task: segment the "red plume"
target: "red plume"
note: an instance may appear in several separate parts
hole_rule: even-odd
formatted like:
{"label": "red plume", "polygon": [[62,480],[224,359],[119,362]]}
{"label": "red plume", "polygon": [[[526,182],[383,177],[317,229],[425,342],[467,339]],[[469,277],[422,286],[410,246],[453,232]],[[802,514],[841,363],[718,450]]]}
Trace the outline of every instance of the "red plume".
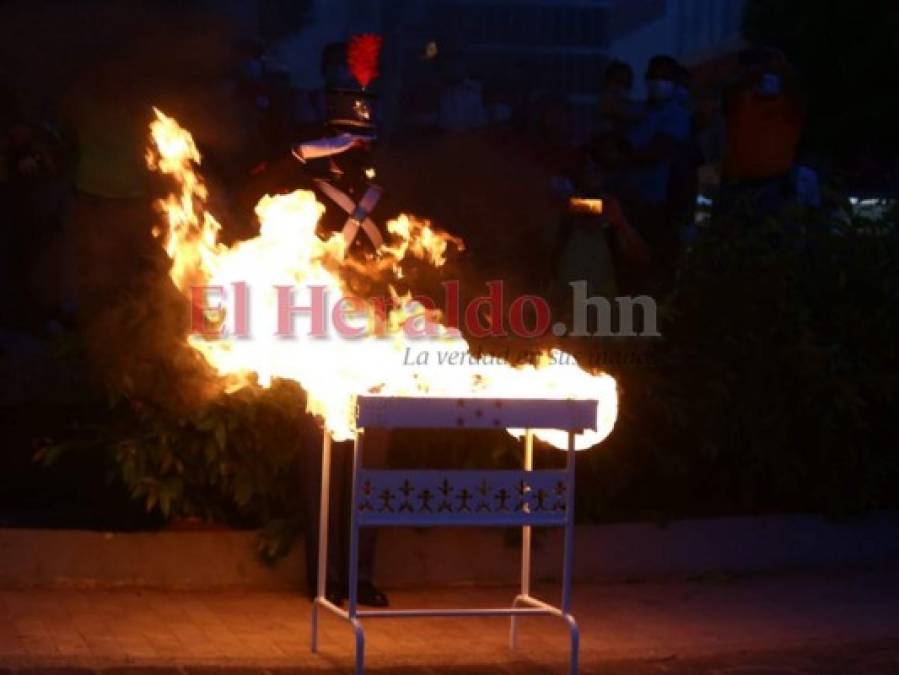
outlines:
{"label": "red plume", "polygon": [[378,61],[383,39],[381,35],[369,33],[355,36],[350,39],[347,50],[347,63],[350,71],[363,89],[378,75]]}

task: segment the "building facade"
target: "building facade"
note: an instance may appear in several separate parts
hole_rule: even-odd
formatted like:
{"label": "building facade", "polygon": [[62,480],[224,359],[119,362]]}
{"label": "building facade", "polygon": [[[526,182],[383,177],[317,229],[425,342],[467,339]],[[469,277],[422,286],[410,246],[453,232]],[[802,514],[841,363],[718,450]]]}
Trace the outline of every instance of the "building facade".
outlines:
{"label": "building facade", "polygon": [[572,104],[577,130],[586,132],[604,64],[612,57],[631,63],[637,76],[636,96],[642,95],[642,76],[647,61],[654,53],[669,53],[689,63],[738,43],[740,18],[745,0],[307,0],[309,21],[300,31],[277,41],[278,56],[290,66],[296,83],[302,87],[317,87],[319,54],[324,45],[357,32],[376,31],[385,36],[382,92],[389,114],[400,104],[404,91],[416,86],[422,75],[424,46],[433,42],[439,53],[457,61],[467,75],[489,85],[527,87],[535,93],[564,95]]}

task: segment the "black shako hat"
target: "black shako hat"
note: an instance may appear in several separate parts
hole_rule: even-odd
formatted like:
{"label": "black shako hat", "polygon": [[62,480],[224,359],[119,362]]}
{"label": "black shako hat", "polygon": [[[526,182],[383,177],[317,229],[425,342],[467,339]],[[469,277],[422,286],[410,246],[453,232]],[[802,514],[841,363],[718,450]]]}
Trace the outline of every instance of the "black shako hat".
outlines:
{"label": "black shako hat", "polygon": [[352,78],[341,78],[341,82],[328,87],[326,91],[326,117],[328,125],[338,130],[358,133],[373,132],[377,129],[376,110],[376,97],[367,87],[378,74],[378,62],[382,41],[381,35],[363,34],[351,38],[345,47],[345,65]]}

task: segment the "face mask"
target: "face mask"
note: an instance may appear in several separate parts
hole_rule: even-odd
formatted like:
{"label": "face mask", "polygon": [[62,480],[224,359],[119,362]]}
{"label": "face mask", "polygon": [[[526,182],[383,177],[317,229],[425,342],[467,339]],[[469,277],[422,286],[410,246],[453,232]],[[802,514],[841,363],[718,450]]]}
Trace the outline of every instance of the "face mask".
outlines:
{"label": "face mask", "polygon": [[661,79],[649,79],[647,82],[647,89],[650,100],[661,101],[666,100],[672,97],[675,89],[674,81]]}
{"label": "face mask", "polygon": [[779,75],[772,73],[764,73],[756,89],[758,93],[764,96],[775,96],[781,93],[781,79]]}

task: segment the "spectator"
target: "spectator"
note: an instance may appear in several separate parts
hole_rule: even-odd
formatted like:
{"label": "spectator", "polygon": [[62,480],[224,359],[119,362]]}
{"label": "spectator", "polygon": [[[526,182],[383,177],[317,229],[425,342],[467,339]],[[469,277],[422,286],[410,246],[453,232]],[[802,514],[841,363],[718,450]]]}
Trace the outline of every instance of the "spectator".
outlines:
{"label": "spectator", "polygon": [[570,101],[564,95],[546,94],[537,103],[531,143],[532,148],[539,163],[552,172],[554,185],[564,182],[569,187],[557,189],[558,195],[566,199],[573,193],[574,174],[578,171],[582,158],[582,150],[573,142],[572,133]]}
{"label": "spectator", "polygon": [[668,218],[680,233],[681,241],[692,239],[694,227],[693,223],[697,198],[699,190],[699,169],[703,162],[703,154],[699,139],[697,119],[693,109],[689,70],[680,64],[677,69],[674,102],[688,112],[690,119],[689,135],[686,142],[680,144],[671,169],[668,190]]}
{"label": "spectator", "polygon": [[537,160],[550,174],[550,191],[559,206],[557,218],[553,224],[550,255],[551,294],[559,307],[568,307],[565,299],[569,297],[571,282],[585,282],[588,294],[613,298],[616,294],[614,267],[606,229],[602,218],[590,213],[577,213],[569,211],[570,199],[576,194],[592,194],[596,182],[590,180],[590,162],[583,149],[573,142],[570,103],[566,97],[558,95],[545,95],[538,103],[532,145]]}
{"label": "spectator", "polygon": [[652,286],[663,289],[671,284],[676,263],[679,244],[676,222],[672,222],[668,200],[670,179],[673,167],[689,138],[691,125],[690,112],[675,100],[678,64],[671,56],[657,55],[650,60],[646,74],[646,83],[648,95],[643,116],[634,125],[627,135],[631,150],[625,161],[628,167],[622,199],[628,219],[635,224],[649,247],[653,266]]}
{"label": "spectator", "polygon": [[725,126],[725,145],[722,166],[722,187],[716,206],[716,218],[727,225],[738,226],[745,222],[755,222],[779,212],[793,193],[792,169],[803,124],[803,107],[794,78],[782,55],[777,51],[753,49],[741,55],[741,72],[725,91],[722,103]]}
{"label": "spectator", "polygon": [[689,69],[682,64],[678,64],[676,70],[676,75],[674,97],[674,101],[688,109],[690,109],[692,105],[691,76]]}
{"label": "spectator", "polygon": [[3,233],[5,261],[2,272],[8,289],[14,289],[8,295],[4,319],[11,325],[27,326],[37,321],[42,322],[60,309],[60,295],[58,285],[58,260],[46,261],[48,250],[58,239],[69,202],[70,184],[67,168],[72,155],[72,149],[58,126],[54,106],[44,104],[34,113],[20,117],[10,130],[5,147],[8,172],[4,205],[8,223]]}
{"label": "spectator", "polygon": [[117,294],[130,288],[161,250],[151,235],[153,214],[147,196],[147,171],[142,150],[146,141],[147,108],[137,91],[126,86],[133,76],[130,64],[113,60],[97,65],[76,82],[65,99],[63,109],[77,145],[77,157],[74,168],[75,201],[63,235],[60,265],[64,266],[65,304],[87,311],[106,303]]}
{"label": "spectator", "polygon": [[481,83],[468,77],[464,63],[458,55],[447,63],[444,75],[444,84],[441,90],[439,108],[439,127],[442,131],[453,133],[465,132],[483,128],[487,123],[487,113],[483,100]]}
{"label": "spectator", "polygon": [[606,67],[603,74],[601,91],[599,97],[597,132],[600,135],[626,133],[632,123],[639,119],[642,111],[639,103],[631,98],[634,77],[633,70],[629,64],[614,59]]}
{"label": "spectator", "polygon": [[626,189],[623,183],[622,160],[630,151],[628,133],[642,115],[642,105],[630,97],[633,84],[633,71],[630,65],[621,61],[612,60],[605,69],[603,75],[598,108],[596,127],[588,145],[589,158],[600,172],[603,191],[619,194]]}
{"label": "spectator", "polygon": [[495,80],[490,82],[484,93],[484,103],[487,116],[487,121],[490,126],[496,128],[510,128],[512,123],[515,101],[515,93],[512,88],[506,81]]}

